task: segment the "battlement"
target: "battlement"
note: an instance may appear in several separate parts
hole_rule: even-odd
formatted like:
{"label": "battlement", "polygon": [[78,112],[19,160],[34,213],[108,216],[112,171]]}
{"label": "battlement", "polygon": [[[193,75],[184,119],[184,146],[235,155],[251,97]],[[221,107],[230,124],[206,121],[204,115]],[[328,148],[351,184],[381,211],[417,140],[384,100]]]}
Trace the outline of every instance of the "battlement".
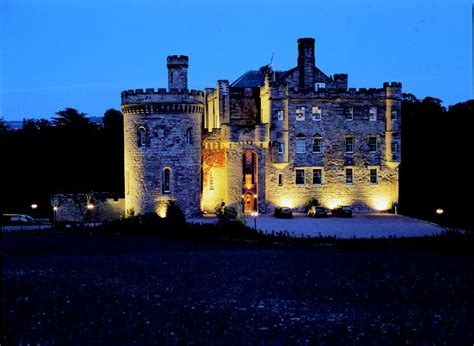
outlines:
{"label": "battlement", "polygon": [[189,63],[189,57],[185,55],[172,55],[167,57],[167,64],[170,65],[188,65]]}
{"label": "battlement", "polygon": [[388,98],[392,97],[397,98],[401,95],[387,92],[387,88],[401,88],[401,83],[398,82],[384,83],[384,88],[350,88],[346,90],[342,89],[326,88],[321,88],[317,90],[302,89],[296,88],[289,88],[286,96],[294,98],[300,97],[307,98],[330,98],[373,99]]}
{"label": "battlement", "polygon": [[122,100],[122,104],[141,102],[175,102],[196,103],[204,102],[204,92],[200,90],[176,89],[172,89],[168,90],[164,88],[160,88],[156,89],[152,88],[148,88],[146,89],[139,89],[122,91],[121,96]]}

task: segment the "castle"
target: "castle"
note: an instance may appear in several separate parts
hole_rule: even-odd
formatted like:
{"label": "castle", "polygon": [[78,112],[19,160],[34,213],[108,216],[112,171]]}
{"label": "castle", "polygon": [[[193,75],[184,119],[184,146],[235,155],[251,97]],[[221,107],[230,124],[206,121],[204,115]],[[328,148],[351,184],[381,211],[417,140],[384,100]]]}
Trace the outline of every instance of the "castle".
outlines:
{"label": "castle", "polygon": [[388,210],[398,201],[398,167],[400,163],[400,130],[401,84],[396,82],[386,83],[379,89],[348,88],[348,74],[325,75],[315,64],[315,39],[302,37],[298,42],[297,66],[286,71],[275,71],[269,66],[247,72],[231,84],[228,80],[218,80],[216,86],[203,91],[189,90],[187,76],[189,61],[187,56],[167,56],[168,89],[124,90],[121,95],[124,120],[125,166],[125,209],[128,214],[142,214],[152,212],[165,216],[167,201],[174,200],[188,216],[213,211],[222,201],[246,213],[257,211],[261,213],[270,212],[276,205],[302,209],[312,197],[322,205],[332,209],[337,205],[352,205],[356,211]]}

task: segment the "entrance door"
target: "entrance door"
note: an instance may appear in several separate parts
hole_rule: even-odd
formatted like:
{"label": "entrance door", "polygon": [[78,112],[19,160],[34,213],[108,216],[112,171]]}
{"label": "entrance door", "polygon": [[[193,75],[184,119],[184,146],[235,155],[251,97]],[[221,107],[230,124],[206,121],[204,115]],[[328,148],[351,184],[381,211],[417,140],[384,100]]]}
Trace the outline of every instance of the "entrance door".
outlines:
{"label": "entrance door", "polygon": [[244,212],[246,213],[250,213],[254,211],[254,197],[252,193],[246,193],[244,196]]}

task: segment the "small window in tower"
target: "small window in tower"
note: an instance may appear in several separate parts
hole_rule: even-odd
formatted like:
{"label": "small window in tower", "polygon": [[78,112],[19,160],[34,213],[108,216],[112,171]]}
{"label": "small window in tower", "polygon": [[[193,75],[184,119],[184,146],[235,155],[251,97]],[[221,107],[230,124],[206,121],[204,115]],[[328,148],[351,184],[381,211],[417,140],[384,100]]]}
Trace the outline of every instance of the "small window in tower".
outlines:
{"label": "small window in tower", "polygon": [[189,144],[193,144],[193,141],[192,128],[188,128],[186,132],[186,142]]}
{"label": "small window in tower", "polygon": [[346,153],[353,153],[354,145],[354,137],[346,137],[345,149]]}
{"label": "small window in tower", "polygon": [[374,185],[378,183],[377,170],[376,168],[372,168],[374,169],[370,169],[370,183]]}
{"label": "small window in tower", "polygon": [[138,128],[138,145],[139,147],[146,146],[146,129],[142,126]]}
{"label": "small window in tower", "polygon": [[377,121],[377,107],[370,107],[369,112],[369,120],[372,121]]}
{"label": "small window in tower", "polygon": [[283,180],[281,172],[278,176],[278,184],[279,186],[283,186]]}
{"label": "small window in tower", "polygon": [[209,190],[213,191],[214,189],[214,179],[212,169],[209,173]]}
{"label": "small window in tower", "polygon": [[305,119],[305,107],[296,107],[296,121],[304,121]]}
{"label": "small window in tower", "polygon": [[317,106],[313,106],[312,109],[312,120],[315,121],[321,121],[321,117],[322,113],[321,107]]}
{"label": "small window in tower", "polygon": [[278,110],[277,113],[277,117],[278,121],[283,121],[284,119],[284,111],[282,110]]}
{"label": "small window in tower", "polygon": [[284,147],[283,143],[279,142],[277,142],[277,146],[278,154],[284,154]]}
{"label": "small window in tower", "polygon": [[305,184],[304,169],[296,169],[296,177],[295,181],[296,185],[303,185]]}
{"label": "small window in tower", "polygon": [[399,152],[399,147],[398,142],[392,142],[391,145],[392,154],[393,152],[394,154]]}
{"label": "small window in tower", "polygon": [[170,188],[171,182],[171,169],[169,168],[165,168],[163,171],[162,190],[163,194],[170,194],[171,190]]}
{"label": "small window in tower", "polygon": [[354,111],[353,107],[348,107],[350,108],[346,110],[345,116],[345,120],[348,121],[352,121],[353,119]]}
{"label": "small window in tower", "polygon": [[397,120],[398,118],[398,112],[395,110],[391,112],[391,119],[393,120]]}
{"label": "small window in tower", "polygon": [[373,153],[373,152],[377,152],[377,137],[373,136],[369,137],[369,151]]}

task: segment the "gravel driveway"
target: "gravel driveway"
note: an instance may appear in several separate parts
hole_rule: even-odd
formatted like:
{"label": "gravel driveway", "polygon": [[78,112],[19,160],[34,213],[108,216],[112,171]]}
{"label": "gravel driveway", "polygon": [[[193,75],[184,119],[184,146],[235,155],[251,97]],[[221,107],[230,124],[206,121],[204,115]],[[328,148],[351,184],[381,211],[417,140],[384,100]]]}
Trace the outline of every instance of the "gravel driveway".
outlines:
{"label": "gravel driveway", "polygon": [[[280,219],[276,218],[272,215],[262,215],[257,218],[257,229],[267,232],[287,231],[291,234],[299,236],[334,236],[344,239],[355,237],[360,238],[380,238],[392,236],[401,237],[416,237],[437,234],[443,231],[442,227],[432,223],[400,215],[386,214],[360,214],[356,213],[350,218],[339,218],[335,217],[321,218],[311,218],[303,214],[295,214],[292,219]],[[189,220],[192,222],[216,222],[216,218],[206,217],[204,218],[196,218]],[[254,219],[247,216],[247,223],[250,227],[254,227]]]}

